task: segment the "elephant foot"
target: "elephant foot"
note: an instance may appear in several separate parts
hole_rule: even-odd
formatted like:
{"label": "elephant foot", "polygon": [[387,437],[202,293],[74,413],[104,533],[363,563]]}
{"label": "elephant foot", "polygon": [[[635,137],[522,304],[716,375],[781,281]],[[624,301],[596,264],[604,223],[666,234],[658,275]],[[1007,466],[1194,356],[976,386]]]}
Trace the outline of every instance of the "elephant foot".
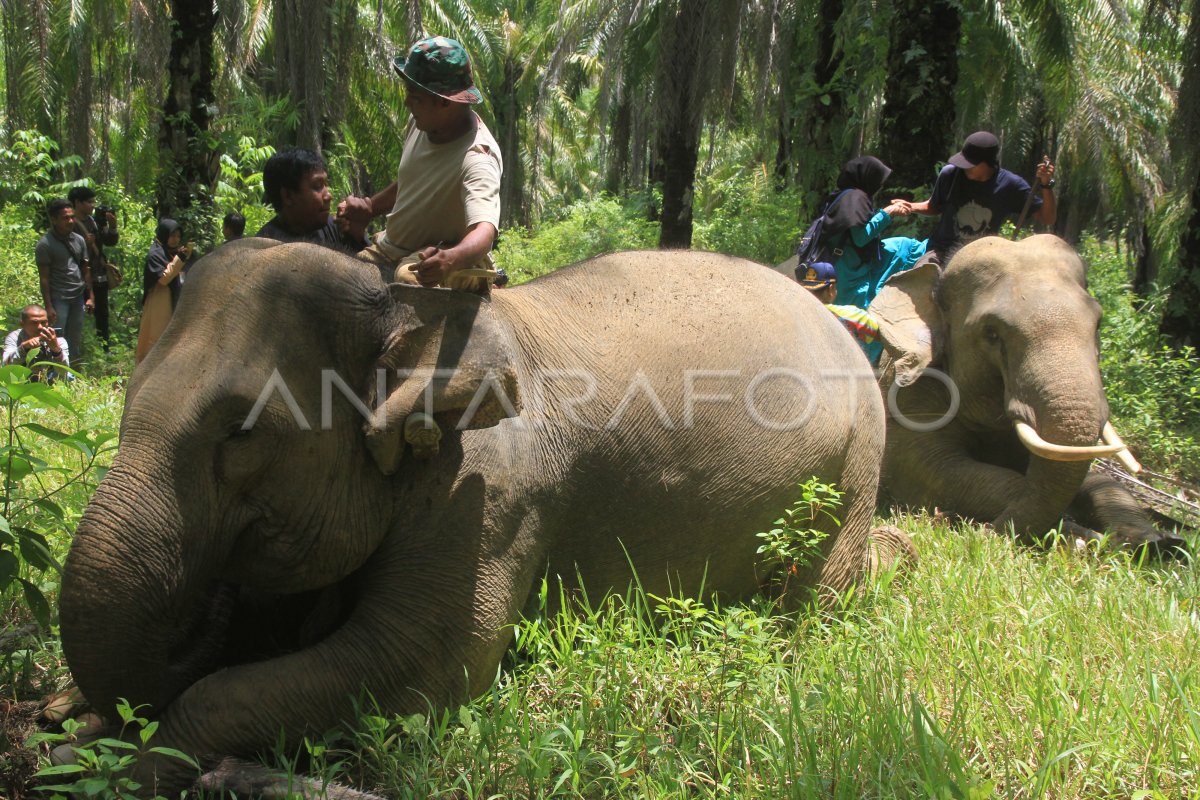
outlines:
{"label": "elephant foot", "polygon": [[438,455],[442,432],[436,421],[428,414],[417,412],[409,415],[406,419],[404,425],[404,438],[412,447],[414,457],[421,460],[426,460]]}
{"label": "elephant foot", "polygon": [[74,685],[65,690],[49,696],[45,700],[42,715],[48,721],[59,723],[69,717],[74,717],[86,701],[80,690]]}
{"label": "elephant foot", "polygon": [[1175,559],[1183,559],[1189,556],[1188,543],[1184,538],[1172,532],[1154,530],[1147,534],[1128,535],[1120,534],[1113,534],[1109,541],[1115,547],[1122,550],[1129,550],[1139,557],[1145,555],[1151,558],[1168,560]]}
{"label": "elephant foot", "polygon": [[1138,558],[1144,556],[1155,559],[1180,559],[1187,558],[1189,553],[1187,540],[1177,534],[1152,528],[1113,532],[1107,536],[1070,520],[1064,519],[1062,529],[1063,533],[1083,542],[1103,542],[1112,549],[1128,551]]}
{"label": "elephant foot", "polygon": [[871,530],[869,535],[866,562],[868,575],[873,578],[877,576],[883,571],[893,569],[901,573],[915,567],[919,562],[919,554],[910,537],[896,526],[886,525]]}

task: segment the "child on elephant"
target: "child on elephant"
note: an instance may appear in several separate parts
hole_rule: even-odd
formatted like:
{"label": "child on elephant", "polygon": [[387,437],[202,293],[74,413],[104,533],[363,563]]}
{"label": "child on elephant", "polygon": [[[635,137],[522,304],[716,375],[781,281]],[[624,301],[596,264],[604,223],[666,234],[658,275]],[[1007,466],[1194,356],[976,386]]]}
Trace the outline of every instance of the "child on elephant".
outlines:
{"label": "child on elephant", "polygon": [[827,262],[813,262],[799,283],[807,289],[834,314],[855,339],[872,365],[877,365],[882,351],[878,322],[865,310],[853,305],[835,304],[838,293],[836,271],[833,265]]}

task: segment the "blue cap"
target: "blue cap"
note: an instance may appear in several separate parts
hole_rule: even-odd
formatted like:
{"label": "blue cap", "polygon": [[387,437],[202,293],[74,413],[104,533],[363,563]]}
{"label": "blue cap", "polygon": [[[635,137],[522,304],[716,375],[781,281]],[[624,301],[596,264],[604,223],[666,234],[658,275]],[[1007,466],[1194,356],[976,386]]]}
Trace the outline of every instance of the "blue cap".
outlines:
{"label": "blue cap", "polygon": [[808,289],[824,288],[836,280],[836,270],[830,262],[812,262],[798,278],[801,285]]}

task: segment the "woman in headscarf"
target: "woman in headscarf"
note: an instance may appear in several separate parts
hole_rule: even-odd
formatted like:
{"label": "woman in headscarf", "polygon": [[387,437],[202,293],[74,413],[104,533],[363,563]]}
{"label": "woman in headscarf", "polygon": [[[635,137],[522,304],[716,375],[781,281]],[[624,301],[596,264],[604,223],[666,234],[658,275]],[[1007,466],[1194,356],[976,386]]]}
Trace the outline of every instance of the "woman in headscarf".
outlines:
{"label": "woman in headscarf", "polygon": [[177,303],[183,280],[182,275],[184,268],[191,253],[189,248],[183,245],[183,227],[171,218],[163,218],[158,221],[155,238],[146,256],[143,280],[143,307],[151,294],[154,287],[159,284],[170,290],[172,310]]}
{"label": "woman in headscarf", "polygon": [[163,218],[158,221],[155,238],[146,256],[143,277],[143,311],[136,353],[136,362],[140,363],[164,330],[177,303],[183,280],[182,276],[191,252],[190,246],[183,245],[183,230],[181,225],[173,219]]}
{"label": "woman in headscarf", "polygon": [[875,210],[875,197],[892,171],[888,166],[874,156],[860,156],[845,163],[837,182],[838,191],[832,195],[832,202],[826,211],[823,235],[835,257],[834,264],[837,274],[837,305],[853,305],[865,310],[889,275],[912,266],[924,250],[924,243],[906,239],[882,240],[882,234],[892,223],[894,217],[911,213],[910,203],[903,200],[893,201],[883,209]]}

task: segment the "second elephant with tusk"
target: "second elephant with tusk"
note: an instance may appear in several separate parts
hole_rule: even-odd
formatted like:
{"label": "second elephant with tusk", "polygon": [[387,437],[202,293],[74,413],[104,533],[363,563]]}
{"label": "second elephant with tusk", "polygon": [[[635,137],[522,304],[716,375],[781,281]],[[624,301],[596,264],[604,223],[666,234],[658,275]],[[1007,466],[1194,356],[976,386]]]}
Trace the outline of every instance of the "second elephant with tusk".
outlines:
{"label": "second elephant with tusk", "polygon": [[1091,459],[1117,456],[1131,469],[1137,465],[1108,422],[1109,410],[1098,366],[1100,307],[1087,291],[1085,264],[1068,244],[1053,235],[1038,235],[1016,242],[988,236],[961,248],[942,273],[932,264],[895,276],[869,307],[878,320],[885,348],[880,381],[890,409],[882,485],[891,499],[901,504],[939,508],[1035,537],[1049,531],[1065,516],[1094,531],[1110,531],[1119,543],[1177,546],[1179,539],[1156,529],[1131,495],[1112,479],[1089,470]]}

